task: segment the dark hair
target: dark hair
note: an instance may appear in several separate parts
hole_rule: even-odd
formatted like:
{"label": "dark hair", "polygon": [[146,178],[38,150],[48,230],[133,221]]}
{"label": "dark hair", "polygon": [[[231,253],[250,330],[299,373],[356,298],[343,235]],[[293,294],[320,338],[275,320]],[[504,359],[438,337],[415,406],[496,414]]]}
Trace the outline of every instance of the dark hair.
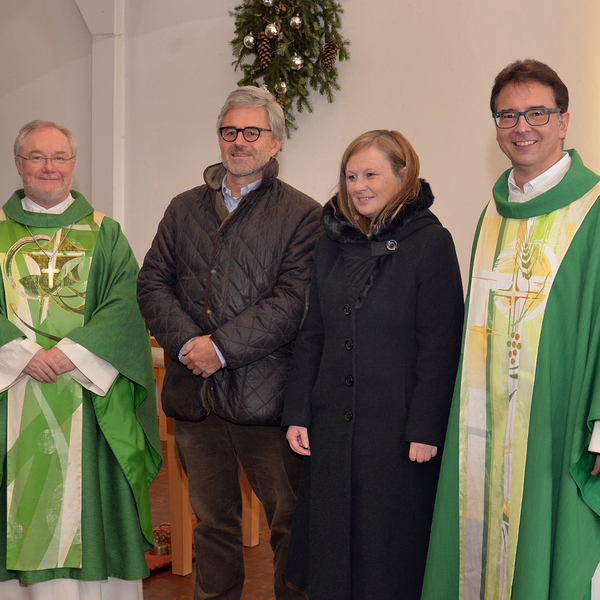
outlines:
{"label": "dark hair", "polygon": [[552,88],[556,105],[560,110],[562,114],[568,112],[569,97],[567,88],[555,71],[547,65],[539,61],[532,59],[526,59],[524,60],[517,60],[506,67],[497,75],[491,92],[490,107],[492,112],[497,112],[497,103],[499,94],[503,88],[509,84],[524,84],[530,82],[537,82]]}
{"label": "dark hair", "polygon": [[[374,231],[378,231],[388,220],[392,220],[409,200],[419,193],[421,186],[419,175],[420,164],[418,156],[409,141],[399,132],[392,130],[373,130],[363,134],[350,143],[343,155],[340,168],[338,192],[337,194],[339,210],[349,222],[357,225],[361,231],[367,235]],[[347,191],[346,168],[350,157],[359,151],[370,146],[375,146],[382,152],[390,164],[393,173],[399,178],[403,170],[403,184],[397,196],[390,201],[372,220],[360,214],[356,209]]]}

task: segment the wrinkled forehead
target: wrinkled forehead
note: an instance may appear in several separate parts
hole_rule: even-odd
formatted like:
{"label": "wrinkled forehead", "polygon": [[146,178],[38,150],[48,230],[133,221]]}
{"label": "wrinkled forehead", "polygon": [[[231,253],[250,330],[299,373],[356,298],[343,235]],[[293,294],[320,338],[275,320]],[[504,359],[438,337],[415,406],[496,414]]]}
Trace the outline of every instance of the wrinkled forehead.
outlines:
{"label": "wrinkled forehead", "polygon": [[252,127],[269,128],[269,125],[267,113],[264,107],[232,107],[225,115],[223,121],[222,126],[230,126],[239,128]]}
{"label": "wrinkled forehead", "polygon": [[62,132],[54,128],[49,127],[31,131],[23,140],[20,150],[21,153],[30,153],[34,152],[49,153],[53,155],[60,154],[71,155],[72,149],[68,139]]}

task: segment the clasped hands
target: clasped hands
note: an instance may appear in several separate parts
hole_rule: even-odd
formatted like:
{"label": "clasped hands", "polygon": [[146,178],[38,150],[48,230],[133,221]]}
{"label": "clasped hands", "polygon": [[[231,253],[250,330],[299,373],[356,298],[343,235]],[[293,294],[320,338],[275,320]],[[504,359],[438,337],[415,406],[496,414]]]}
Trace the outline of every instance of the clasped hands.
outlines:
{"label": "clasped hands", "polygon": [[185,347],[181,352],[183,364],[196,375],[200,375],[204,378],[208,378],[217,371],[222,368],[221,360],[217,354],[209,335],[195,337],[189,341]]}
{"label": "clasped hands", "polygon": [[[310,456],[311,454],[308,433],[308,428],[299,426],[289,426],[286,436],[292,450],[298,454],[305,456]],[[411,461],[415,461],[419,463],[427,462],[437,455],[438,447],[426,444],[411,442],[409,452],[409,457]]]}
{"label": "clasped hands", "polygon": [[77,366],[56,346],[48,350],[44,349],[40,349],[23,369],[23,372],[40,382],[55,383],[59,375],[74,370]]}

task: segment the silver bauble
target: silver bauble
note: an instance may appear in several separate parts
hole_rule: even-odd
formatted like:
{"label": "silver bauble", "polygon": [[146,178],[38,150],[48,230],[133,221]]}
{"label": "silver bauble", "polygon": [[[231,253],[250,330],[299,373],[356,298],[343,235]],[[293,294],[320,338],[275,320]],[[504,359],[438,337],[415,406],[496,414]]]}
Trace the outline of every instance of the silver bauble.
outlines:
{"label": "silver bauble", "polygon": [[292,62],[291,68],[296,71],[301,69],[304,65],[304,61],[302,57],[296,52],[291,58],[291,64]]}
{"label": "silver bauble", "polygon": [[280,81],[275,87],[275,91],[279,94],[285,94],[287,91],[287,85],[285,81]]}
{"label": "silver bauble", "polygon": [[255,39],[253,35],[249,34],[244,37],[244,38],[243,42],[245,47],[250,49],[254,47]]}
{"label": "silver bauble", "polygon": [[274,0],[261,0],[261,1],[264,5],[268,7],[272,7],[274,4]]}
{"label": "silver bauble", "polygon": [[302,21],[301,17],[297,16],[295,16],[290,19],[290,26],[295,29],[299,29],[302,25]]}
{"label": "silver bauble", "polygon": [[267,25],[265,29],[265,33],[270,40],[278,35],[278,30],[277,26],[273,23]]}

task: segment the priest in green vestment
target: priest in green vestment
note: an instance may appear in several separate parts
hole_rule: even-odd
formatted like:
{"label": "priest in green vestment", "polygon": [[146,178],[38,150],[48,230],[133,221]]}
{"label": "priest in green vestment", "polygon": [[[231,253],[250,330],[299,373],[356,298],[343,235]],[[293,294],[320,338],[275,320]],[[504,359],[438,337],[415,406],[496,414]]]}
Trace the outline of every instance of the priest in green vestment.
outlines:
{"label": "priest in green vestment", "polygon": [[567,88],[550,66],[528,59],[510,64],[497,77],[490,97],[498,144],[513,164],[493,187],[493,196],[479,220],[473,248],[462,353],[438,489],[422,600],[584,600],[600,598],[594,575],[600,559],[600,301],[600,177],[585,167],[576,150],[562,150],[569,123]]}
{"label": "priest in green vestment", "polygon": [[0,210],[0,466],[0,597],[4,599],[55,598],[66,600],[117,598],[124,600],[141,598],[141,579],[149,575],[144,552],[154,544],[148,490],[161,465],[152,364],[148,334],[136,303],[137,262],[117,222],[94,210],[81,194],[70,189],[78,148],[71,131],[47,121],[32,121],[22,128],[14,144],[15,162],[24,184]]}

